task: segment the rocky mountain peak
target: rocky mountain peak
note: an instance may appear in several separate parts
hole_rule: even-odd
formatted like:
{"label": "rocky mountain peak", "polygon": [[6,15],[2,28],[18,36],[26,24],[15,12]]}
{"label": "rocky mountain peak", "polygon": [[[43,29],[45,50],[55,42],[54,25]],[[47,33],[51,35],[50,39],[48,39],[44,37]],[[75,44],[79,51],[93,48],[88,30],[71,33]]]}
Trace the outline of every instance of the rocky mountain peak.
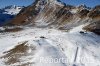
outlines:
{"label": "rocky mountain peak", "polygon": [[[38,7],[39,5],[42,6],[47,4],[50,5],[52,4],[53,5],[57,4],[60,5],[62,4],[60,0],[36,0],[35,3],[35,5],[36,3]],[[33,3],[33,5],[34,5],[34,4]]]}
{"label": "rocky mountain peak", "polygon": [[92,19],[96,17],[97,19],[97,17],[100,18],[99,16],[100,16],[99,6],[96,6],[96,7],[92,9],[83,4],[77,7],[75,6],[70,5],[66,5],[66,4],[61,2],[58,0],[36,0],[34,3],[27,7],[21,10],[21,11],[14,19],[10,21],[7,25],[33,25],[39,27],[51,27],[51,26],[55,28],[62,29],[71,29],[73,27],[86,23],[90,23],[91,20],[89,19]]}
{"label": "rocky mountain peak", "polygon": [[93,9],[100,10],[100,5],[98,5],[93,8]]}
{"label": "rocky mountain peak", "polygon": [[90,10],[91,8],[85,5],[86,4],[82,4],[76,7],[81,10],[84,9]]}

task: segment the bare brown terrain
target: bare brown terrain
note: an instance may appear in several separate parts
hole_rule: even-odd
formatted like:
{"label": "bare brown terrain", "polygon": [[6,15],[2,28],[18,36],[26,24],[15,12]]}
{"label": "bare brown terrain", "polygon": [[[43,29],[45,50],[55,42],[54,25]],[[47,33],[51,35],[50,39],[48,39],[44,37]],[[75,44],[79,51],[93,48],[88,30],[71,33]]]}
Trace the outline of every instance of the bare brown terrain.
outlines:
{"label": "bare brown terrain", "polygon": [[[28,53],[28,50],[32,49],[30,50],[35,51],[36,49],[36,47],[34,46],[28,46],[27,43],[29,41],[24,41],[26,42],[20,43],[12,49],[8,51],[4,52],[4,56],[0,57],[3,59],[4,59],[5,66],[6,65],[11,65],[15,66],[12,64],[19,63],[20,63],[20,65],[17,66],[28,66],[32,64],[34,64],[34,62],[30,63],[30,61],[29,63],[27,58],[27,60],[23,60],[23,61],[20,59],[22,57],[26,57],[31,55],[35,55],[32,53]],[[24,61],[28,61],[25,63],[21,63],[20,62],[24,62]]]}

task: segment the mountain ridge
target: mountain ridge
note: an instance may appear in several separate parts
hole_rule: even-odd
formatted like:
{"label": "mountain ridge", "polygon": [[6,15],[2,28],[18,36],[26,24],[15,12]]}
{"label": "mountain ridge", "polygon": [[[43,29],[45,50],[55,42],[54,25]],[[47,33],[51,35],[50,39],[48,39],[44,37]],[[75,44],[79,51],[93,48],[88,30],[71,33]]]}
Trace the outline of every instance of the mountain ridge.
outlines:
{"label": "mountain ridge", "polygon": [[20,11],[23,7],[20,6],[10,5],[5,7],[1,9],[0,10],[0,26],[1,26],[10,20],[12,20]]}
{"label": "mountain ridge", "polygon": [[[15,18],[10,21],[7,25],[20,25],[18,26],[22,25],[26,25],[30,24],[35,26],[38,27],[51,27],[61,29],[70,29],[76,26],[81,25],[87,23],[99,22],[100,21],[99,17],[100,19],[100,12],[99,8],[100,9],[99,5],[93,8],[92,9],[84,5],[77,6],[77,7],[75,6],[67,5],[61,2],[62,1],[54,0],[36,0],[34,3],[27,7],[23,9],[22,10]],[[93,28],[91,28],[90,31],[93,31]],[[96,27],[94,30],[97,29]],[[96,24],[95,27],[97,26]],[[98,21],[97,19],[98,17]],[[99,28],[100,30],[100,27]]]}

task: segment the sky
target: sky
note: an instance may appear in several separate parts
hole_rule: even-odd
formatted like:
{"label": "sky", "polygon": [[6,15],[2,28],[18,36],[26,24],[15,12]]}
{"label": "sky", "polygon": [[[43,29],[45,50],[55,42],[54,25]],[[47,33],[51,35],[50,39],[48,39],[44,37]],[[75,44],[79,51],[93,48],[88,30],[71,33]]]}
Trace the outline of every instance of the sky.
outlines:
{"label": "sky", "polygon": [[35,1],[33,0],[0,0],[0,8],[2,8],[6,6],[11,5],[23,6],[27,6],[33,3]]}
{"label": "sky", "polygon": [[84,4],[88,6],[89,7],[93,7],[97,5],[100,5],[100,0],[60,0],[66,3],[67,4],[75,5],[76,6],[82,4]]}
{"label": "sky", "polygon": [[[2,8],[6,6],[11,5],[23,6],[27,6],[33,3],[35,1],[33,0],[0,0],[0,8]],[[94,7],[96,5],[100,5],[100,0],[59,0],[67,4],[75,5],[76,6],[81,4],[85,4],[90,7]]]}

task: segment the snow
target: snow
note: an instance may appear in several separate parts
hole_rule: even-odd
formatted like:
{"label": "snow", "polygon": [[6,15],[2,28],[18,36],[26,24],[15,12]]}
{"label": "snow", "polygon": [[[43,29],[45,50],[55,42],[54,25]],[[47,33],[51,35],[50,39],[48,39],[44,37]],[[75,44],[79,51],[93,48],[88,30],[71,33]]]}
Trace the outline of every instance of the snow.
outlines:
{"label": "snow", "polygon": [[19,13],[22,8],[22,7],[17,6],[13,5],[15,6],[11,6],[11,8],[5,9],[5,13],[4,11],[3,14],[7,14],[16,15]]}
{"label": "snow", "polygon": [[[46,23],[45,20],[46,19],[41,18],[37,20],[36,19],[35,24],[38,26],[46,26],[50,23]],[[41,21],[42,21],[42,22],[41,23]]]}
{"label": "snow", "polygon": [[0,30],[5,30],[5,28],[1,27],[0,26]]}
{"label": "snow", "polygon": [[[21,62],[17,62],[13,64],[9,65],[10,66],[14,66],[21,65],[27,63],[33,63],[27,66],[75,66],[99,66],[100,64],[100,51],[99,53],[100,47],[100,36],[98,36],[93,33],[87,32],[82,34],[78,32],[83,31],[82,28],[85,25],[81,25],[81,26],[76,27],[72,29],[68,32],[61,31],[56,29],[42,28],[34,28],[32,27],[26,28],[24,26],[24,30],[18,32],[10,33],[12,32],[4,33],[0,33],[0,57],[3,57],[1,56],[6,55],[2,52],[8,51],[21,43],[25,41],[28,41],[26,45],[29,47],[30,47],[27,51],[27,53],[30,55],[21,56],[20,58]],[[5,59],[0,59],[0,66],[8,66],[4,64]],[[32,47],[34,46],[37,48],[33,51]],[[58,61],[54,62],[54,59],[55,60],[59,59],[60,59],[59,63]],[[45,38],[41,38],[42,35]],[[51,58],[53,60],[53,62],[51,62]],[[65,60],[61,60],[62,57],[62,59],[64,59]]]}
{"label": "snow", "polygon": [[74,27],[74,29],[71,29],[70,33],[77,33],[75,32],[83,31],[82,28],[83,27],[85,26],[83,25],[81,25],[77,27]]}
{"label": "snow", "polygon": [[72,9],[71,12],[73,14],[77,13],[78,11],[78,9]]}

